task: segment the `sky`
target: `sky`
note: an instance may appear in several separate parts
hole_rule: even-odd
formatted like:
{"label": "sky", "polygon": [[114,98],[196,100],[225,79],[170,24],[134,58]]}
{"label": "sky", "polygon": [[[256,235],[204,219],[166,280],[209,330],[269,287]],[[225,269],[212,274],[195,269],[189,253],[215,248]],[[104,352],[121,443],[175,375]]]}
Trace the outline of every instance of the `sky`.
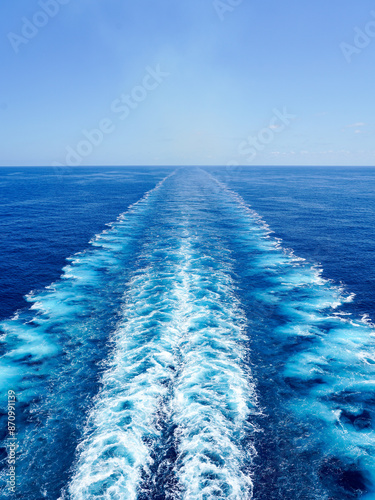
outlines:
{"label": "sky", "polygon": [[0,166],[163,165],[334,165],[375,166],[374,120],[375,46],[375,6],[372,0],[133,0],[19,0],[1,3],[0,12],[0,57],[2,72],[0,83]]}

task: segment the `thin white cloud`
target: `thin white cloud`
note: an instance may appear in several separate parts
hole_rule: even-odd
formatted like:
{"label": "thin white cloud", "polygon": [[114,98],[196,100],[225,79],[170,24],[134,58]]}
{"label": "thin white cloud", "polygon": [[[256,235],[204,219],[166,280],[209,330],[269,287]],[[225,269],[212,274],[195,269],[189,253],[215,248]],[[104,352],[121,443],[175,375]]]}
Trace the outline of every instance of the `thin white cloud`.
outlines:
{"label": "thin white cloud", "polygon": [[348,127],[346,128],[350,128],[354,127],[356,128],[358,127],[362,127],[366,125],[365,123],[361,122],[356,122],[358,123],[354,123],[346,126]]}

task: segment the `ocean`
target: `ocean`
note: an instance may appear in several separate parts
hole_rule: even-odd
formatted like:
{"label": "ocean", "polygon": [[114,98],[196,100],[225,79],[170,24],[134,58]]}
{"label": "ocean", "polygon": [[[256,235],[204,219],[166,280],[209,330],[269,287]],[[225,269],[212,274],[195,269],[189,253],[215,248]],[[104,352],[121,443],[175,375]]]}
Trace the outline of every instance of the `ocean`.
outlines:
{"label": "ocean", "polygon": [[98,167],[66,169],[0,168],[1,207],[0,276],[1,357],[0,362],[1,406],[1,498],[65,500],[196,500],[223,499],[235,500],[316,500],[375,499],[375,399],[374,282],[375,168],[271,167],[153,167]]}

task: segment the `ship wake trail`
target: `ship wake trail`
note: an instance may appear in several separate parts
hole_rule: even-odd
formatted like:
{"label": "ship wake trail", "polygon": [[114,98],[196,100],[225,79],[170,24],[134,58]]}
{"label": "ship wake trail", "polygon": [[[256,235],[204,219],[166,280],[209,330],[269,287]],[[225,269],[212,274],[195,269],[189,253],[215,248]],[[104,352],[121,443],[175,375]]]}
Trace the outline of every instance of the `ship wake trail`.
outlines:
{"label": "ship wake trail", "polygon": [[17,392],[19,454],[17,466],[19,498],[74,500],[238,500],[261,499],[342,500],[375,498],[375,406],[373,392],[375,369],[374,327],[357,319],[344,309],[351,296],[322,277],[320,269],[284,250],[265,223],[237,194],[201,169],[182,169],[170,175],[116,221],[109,229],[94,239],[89,249],[74,256],[58,282],[29,298],[32,308],[2,323],[6,353],[0,361],[0,384],[3,396],[10,387]]}
{"label": "ship wake trail", "polygon": [[[154,207],[158,216],[143,247],[136,270],[128,283],[122,318],[113,337],[114,348],[102,380],[102,386],[90,415],[84,438],[79,447],[75,472],[68,489],[73,500],[122,498],[127,499],[172,498],[197,499],[210,498],[247,499],[251,497],[252,485],[249,470],[255,451],[251,442],[254,429],[250,421],[256,407],[256,399],[248,363],[248,353],[245,346],[245,318],[236,295],[232,274],[230,257],[215,233],[215,217],[208,214],[209,202],[203,191],[204,187],[188,176],[182,178],[177,175],[163,187],[162,202]],[[196,227],[205,210],[205,224]]]}
{"label": "ship wake trail", "polygon": [[258,453],[254,471],[254,497],[267,499],[294,498],[304,500],[375,498],[375,407],[373,393],[375,370],[375,333],[372,325],[345,311],[345,305],[352,300],[353,296],[322,277],[320,268],[309,263],[282,248],[279,240],[270,237],[270,230],[260,217],[245,204],[241,197],[218,181],[218,187],[222,189],[221,224],[225,224],[230,241],[227,246],[232,249],[235,259],[241,300],[253,333],[251,337],[253,372],[256,378],[260,404],[265,410],[260,419],[263,432],[255,442]]}
{"label": "ship wake trail", "polygon": [[[142,241],[144,231],[152,214],[152,200],[158,197],[162,185],[165,179],[133,206],[105,231],[93,239],[89,248],[69,259],[70,263],[64,269],[60,280],[41,291],[29,295],[30,309],[22,311],[0,325],[3,332],[1,339],[5,353],[0,362],[0,383],[2,399],[10,388],[17,393],[17,498],[27,498],[31,500],[43,498],[58,498],[61,490],[68,480],[73,457],[92,398],[98,392],[98,374],[109,350],[108,336],[118,321],[118,314],[123,302],[123,294]],[[0,488],[6,489],[6,463],[2,461],[3,468],[0,478]],[[1,428],[6,429],[5,412],[1,417]],[[6,402],[1,400],[2,406],[6,407]]]}
{"label": "ship wake trail", "polygon": [[186,302],[188,318],[185,324],[180,350],[180,367],[178,372],[172,405],[173,410],[172,417],[176,426],[179,452],[175,467],[185,499],[223,498],[240,500],[251,498],[252,488],[250,465],[255,452],[251,439],[254,429],[248,417],[255,412],[256,398],[249,371],[244,331],[245,318],[233,293],[233,284],[225,271],[219,270],[212,252],[202,258],[197,255],[190,261],[189,278],[189,292]]}

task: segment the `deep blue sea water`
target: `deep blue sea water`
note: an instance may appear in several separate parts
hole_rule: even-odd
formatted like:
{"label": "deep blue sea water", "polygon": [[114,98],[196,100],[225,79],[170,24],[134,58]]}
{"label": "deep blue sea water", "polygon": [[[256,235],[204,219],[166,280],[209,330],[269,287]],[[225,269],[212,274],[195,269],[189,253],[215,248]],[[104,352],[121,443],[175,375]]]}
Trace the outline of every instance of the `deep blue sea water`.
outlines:
{"label": "deep blue sea water", "polygon": [[86,248],[90,239],[102,230],[130,205],[138,200],[160,180],[166,176],[169,170],[160,168],[147,169],[138,167],[133,169],[97,168],[56,169],[52,168],[18,168],[0,168],[0,228],[2,237],[0,241],[0,318],[7,318],[17,309],[26,305],[23,296],[33,290],[46,286],[59,277],[66,258],[77,252]]}
{"label": "deep blue sea water", "polygon": [[375,267],[374,262],[375,240],[375,168],[323,167],[265,167],[255,168],[218,169],[212,168],[208,170],[238,193],[261,215],[278,237],[282,238],[284,247],[293,249],[298,257],[303,257],[314,263],[321,263],[324,277],[344,284],[347,290],[357,295],[353,304],[359,314],[369,314],[375,321]]}
{"label": "deep blue sea water", "polygon": [[[77,168],[65,171],[32,168],[0,169],[1,207],[0,277],[2,332],[0,370],[2,447],[1,498],[89,500],[236,499],[326,499],[375,498],[375,401],[374,282],[375,169],[323,168],[111,168]],[[16,437],[18,445],[15,495],[9,491],[9,458],[11,437],[7,429],[7,391],[16,392]]]}

